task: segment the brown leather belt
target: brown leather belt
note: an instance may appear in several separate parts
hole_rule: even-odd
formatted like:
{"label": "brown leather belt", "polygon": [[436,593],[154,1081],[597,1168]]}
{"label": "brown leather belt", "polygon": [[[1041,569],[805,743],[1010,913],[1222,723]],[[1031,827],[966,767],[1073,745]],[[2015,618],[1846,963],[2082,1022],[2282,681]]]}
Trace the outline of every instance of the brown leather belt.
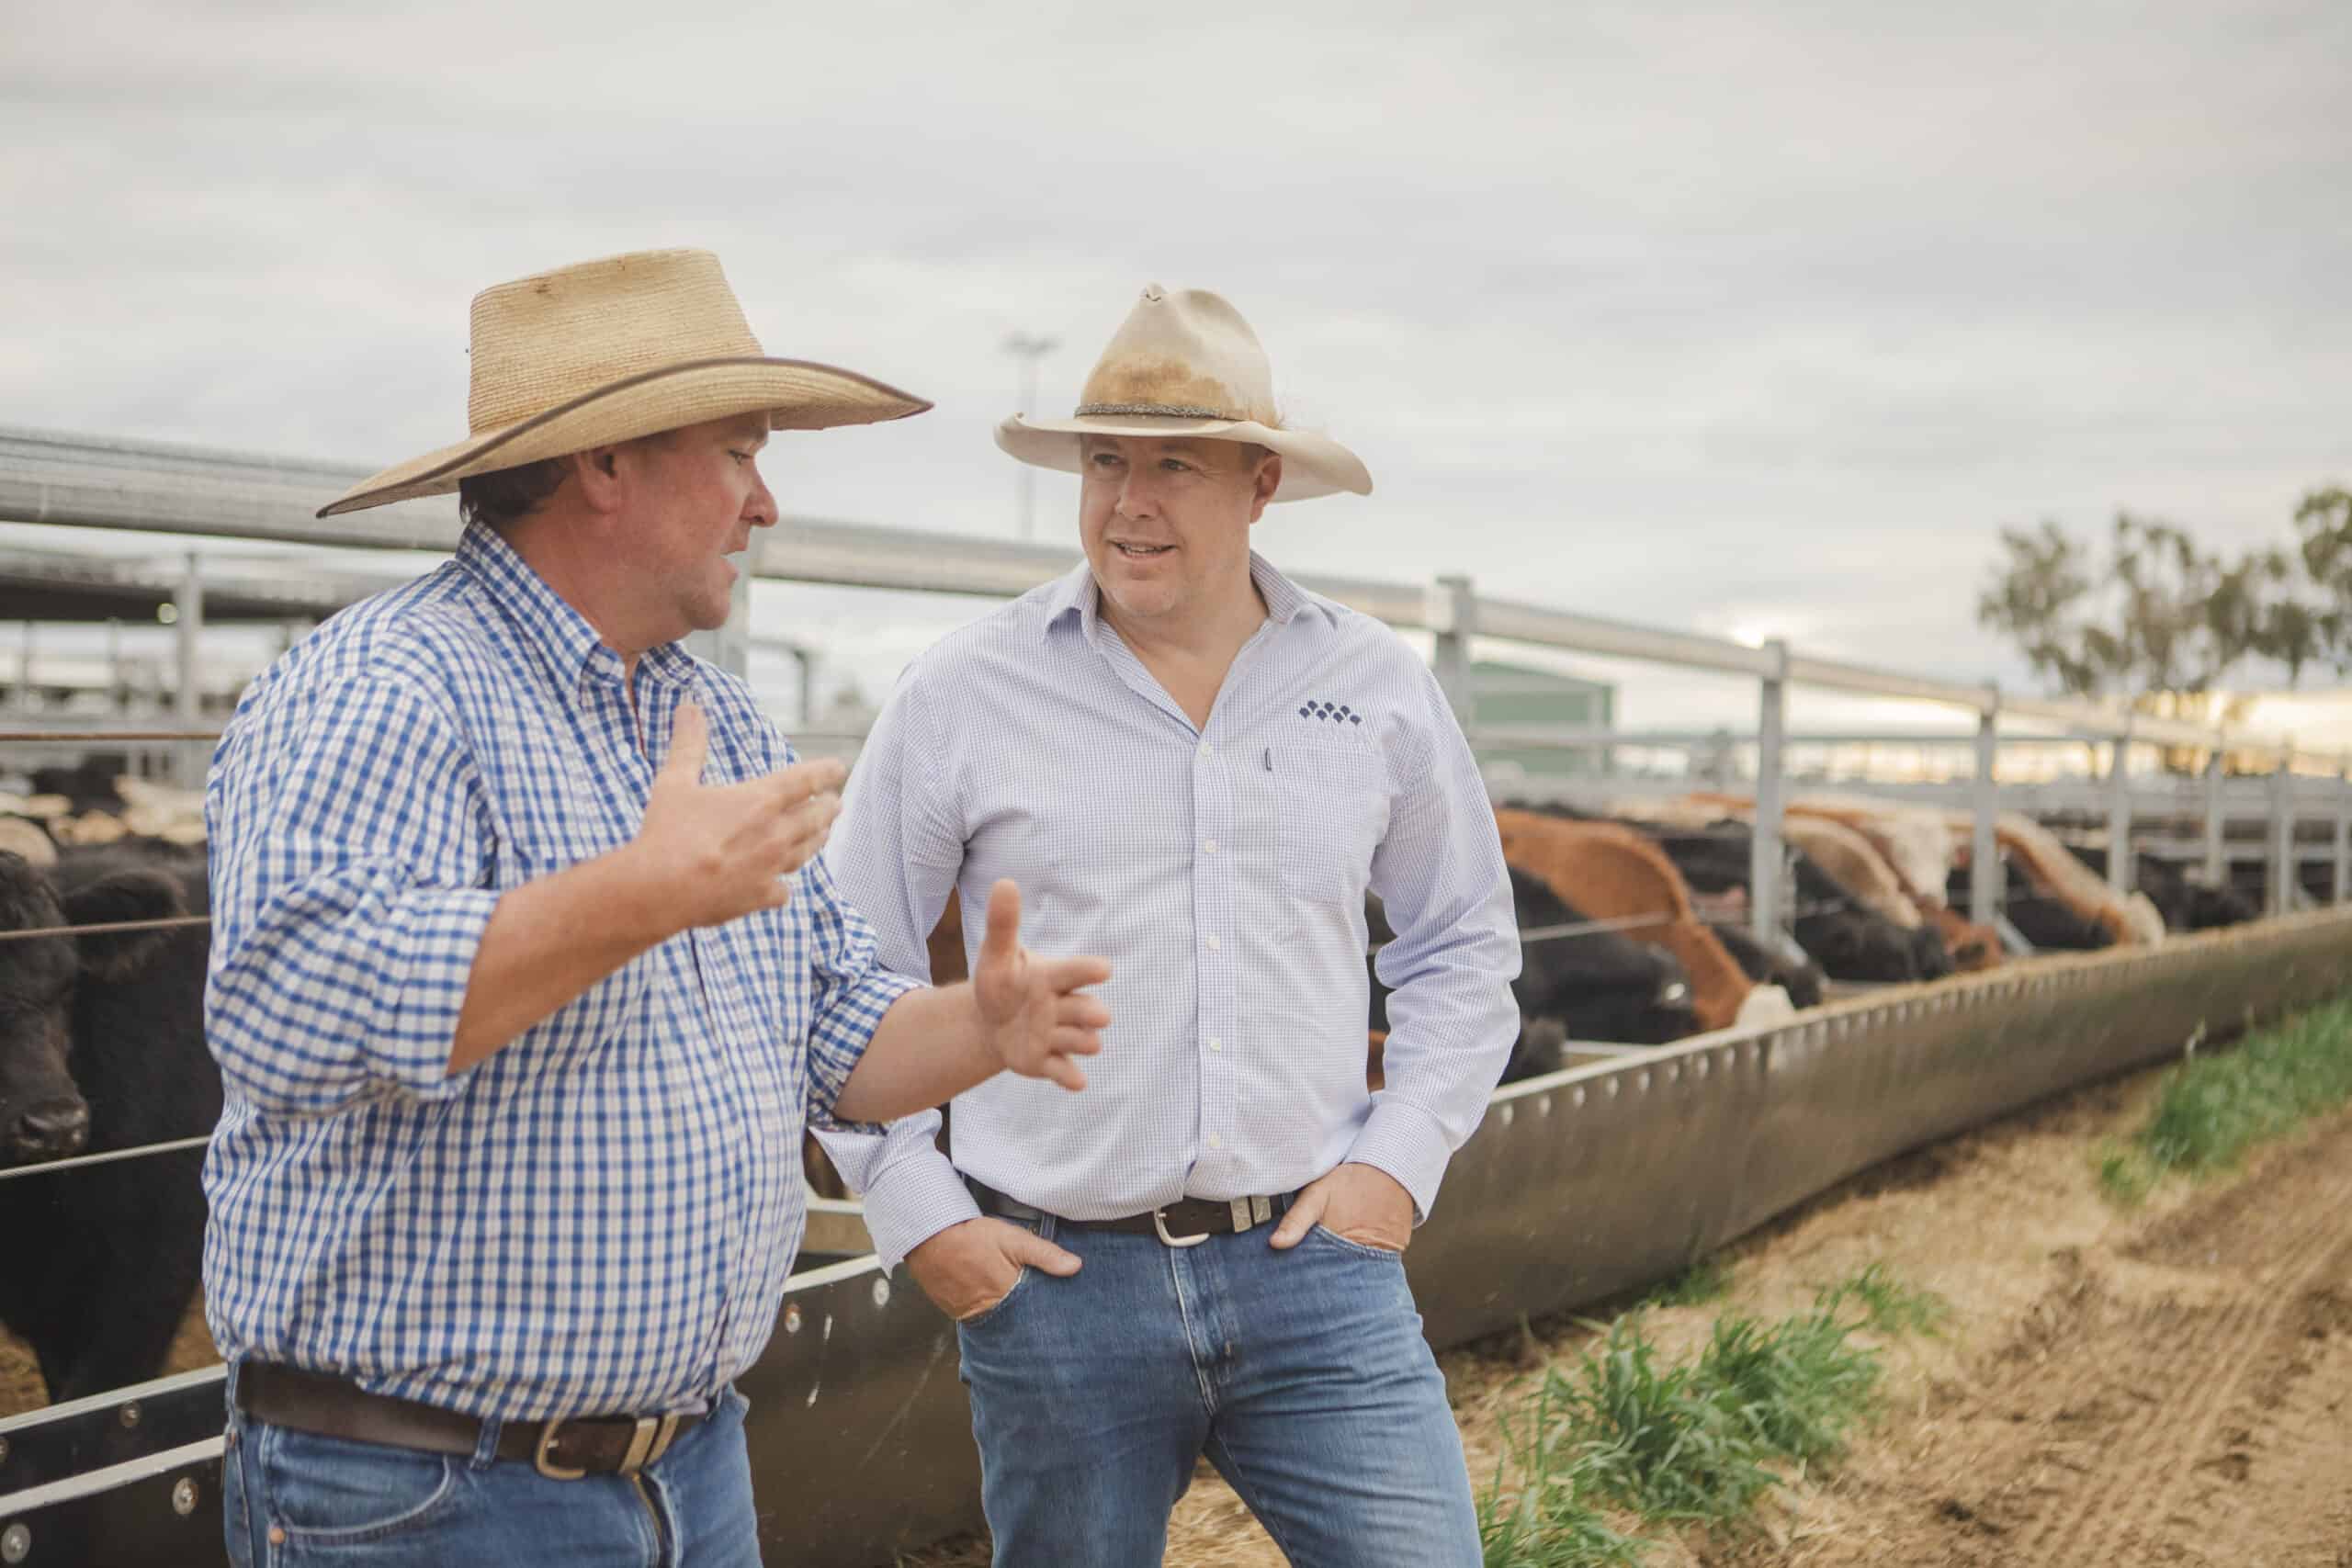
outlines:
{"label": "brown leather belt", "polygon": [[[311,1434],[391,1447],[469,1457],[479,1449],[481,1420],[420,1402],[368,1393],[344,1378],[250,1359],[238,1365],[236,1403],[240,1410],[259,1421]],[[560,1418],[541,1423],[505,1423],[496,1450],[498,1459],[530,1463],[541,1474],[556,1480],[576,1480],[593,1472],[633,1476],[662,1457],[678,1437],[704,1418],[701,1413],[658,1417]]]}
{"label": "brown leather belt", "polygon": [[[1242,1232],[1283,1215],[1296,1195],[1292,1193],[1223,1201],[1186,1199],[1153,1211],[1106,1220],[1076,1220],[1055,1216],[1057,1225],[1133,1234],[1154,1235],[1170,1247],[1195,1246],[1213,1235]],[[965,1180],[984,1212],[1003,1218],[1030,1223],[1041,1217],[1041,1211],[1014,1200],[967,1176]]]}

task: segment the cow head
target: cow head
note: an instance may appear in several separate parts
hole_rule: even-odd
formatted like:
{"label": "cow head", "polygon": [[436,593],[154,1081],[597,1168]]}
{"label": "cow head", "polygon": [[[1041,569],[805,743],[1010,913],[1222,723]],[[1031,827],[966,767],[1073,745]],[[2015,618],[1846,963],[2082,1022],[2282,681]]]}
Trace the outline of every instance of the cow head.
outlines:
{"label": "cow head", "polygon": [[1568,1032],[1560,1019],[1521,1014],[1522,1027],[1501,1077],[1501,1082],[1514,1082],[1555,1072],[1567,1065]]}
{"label": "cow head", "polygon": [[[72,1077],[72,1011],[77,986],[119,979],[133,971],[164,939],[161,931],[32,936],[0,942],[0,1167],[41,1162],[79,1153],[89,1136],[90,1109]],[[42,873],[17,855],[0,851],[0,933],[159,919],[186,912],[177,884],[159,873],[134,868],[112,872],[61,893]]]}

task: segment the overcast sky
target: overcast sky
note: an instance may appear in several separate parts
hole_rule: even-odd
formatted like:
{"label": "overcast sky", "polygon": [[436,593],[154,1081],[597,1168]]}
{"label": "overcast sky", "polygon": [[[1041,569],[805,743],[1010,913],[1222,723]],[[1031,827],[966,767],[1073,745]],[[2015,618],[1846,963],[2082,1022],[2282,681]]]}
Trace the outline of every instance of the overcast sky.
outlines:
{"label": "overcast sky", "polygon": [[[1259,547],[1283,566],[1397,579],[1466,571],[1487,592],[1973,680],[2021,673],[1972,620],[1998,527],[2046,517],[2100,531],[2118,506],[2174,516],[2216,546],[2285,540],[2301,491],[2352,474],[2352,4],[1976,4],[1286,6],[1190,12],[1041,5],[671,6],[14,4],[0,5],[0,422],[388,464],[463,435],[467,300],[485,284],[617,251],[683,243],[716,249],[768,351],[846,364],[935,400],[934,412],[878,429],[780,437],[764,467],[786,510],[930,528],[1012,533],[1015,470],[988,437],[1016,392],[1008,331],[1055,335],[1039,405],[1061,412],[1144,281],[1225,292],[1268,344],[1287,414],[1348,442],[1371,466],[1376,493],[1272,509]],[[762,588],[760,630],[820,641],[849,670],[888,670],[969,605],[886,616],[850,596]],[[1626,719],[1668,724],[1740,689],[1627,673]],[[1040,531],[1070,536],[1075,481],[1039,475]]]}

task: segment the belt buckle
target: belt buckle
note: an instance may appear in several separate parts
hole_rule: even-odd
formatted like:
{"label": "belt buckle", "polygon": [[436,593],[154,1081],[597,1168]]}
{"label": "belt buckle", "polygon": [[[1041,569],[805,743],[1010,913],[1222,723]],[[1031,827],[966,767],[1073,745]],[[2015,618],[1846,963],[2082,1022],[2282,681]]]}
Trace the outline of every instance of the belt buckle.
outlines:
{"label": "belt buckle", "polygon": [[561,1428],[566,1423],[566,1418],[557,1417],[548,1420],[544,1424],[533,1455],[534,1469],[544,1477],[556,1481],[568,1482],[583,1479],[588,1472],[584,1468],[572,1468],[553,1463],[548,1456]]}
{"label": "belt buckle", "polygon": [[648,1465],[656,1462],[664,1455],[673,1440],[681,1421],[678,1415],[669,1415],[660,1417],[642,1417],[638,1420],[629,1445],[616,1472],[626,1478],[634,1478]]}
{"label": "belt buckle", "polygon": [[1190,1247],[1204,1244],[1209,1237],[1210,1232],[1182,1237],[1170,1235],[1166,1225],[1164,1206],[1151,1211],[1157,1237],[1170,1247]]}

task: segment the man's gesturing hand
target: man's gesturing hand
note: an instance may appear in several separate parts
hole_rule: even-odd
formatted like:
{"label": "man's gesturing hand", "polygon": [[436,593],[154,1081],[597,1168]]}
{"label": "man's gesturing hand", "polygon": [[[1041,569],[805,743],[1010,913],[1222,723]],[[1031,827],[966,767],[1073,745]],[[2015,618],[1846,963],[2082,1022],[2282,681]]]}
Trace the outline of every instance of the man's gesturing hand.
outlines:
{"label": "man's gesturing hand", "polygon": [[792,894],[786,877],[817,856],[838,813],[845,769],[837,759],[798,762],[755,780],[708,787],[699,782],[707,750],[707,722],[699,705],[689,700],[681,705],[673,724],[670,750],[651,786],[640,830],[631,848],[643,859],[665,905],[666,922],[674,930],[718,924],[754,911],[785,905]]}
{"label": "man's gesturing hand", "polygon": [[1011,880],[998,880],[988,900],[985,932],[972,976],[974,996],[989,1044],[1008,1069],[1024,1076],[1047,1077],[1073,1092],[1085,1088],[1086,1077],[1074,1057],[1100,1053],[1100,1031],[1110,1023],[1110,1011],[1099,999],[1081,994],[1081,987],[1108,980],[1112,971],[1106,959],[1084,956],[1046,959],[1032,954],[1017,942],[1020,905],[1018,889]]}

